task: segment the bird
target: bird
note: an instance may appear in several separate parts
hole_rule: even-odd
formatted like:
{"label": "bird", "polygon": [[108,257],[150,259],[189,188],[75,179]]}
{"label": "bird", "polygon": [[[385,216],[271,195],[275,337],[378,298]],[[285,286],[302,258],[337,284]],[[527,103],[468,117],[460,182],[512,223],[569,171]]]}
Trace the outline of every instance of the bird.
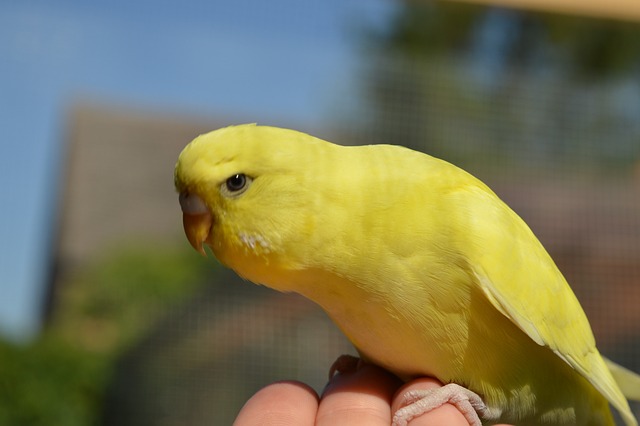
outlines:
{"label": "bird", "polygon": [[626,398],[640,400],[640,376],[604,358],[598,350],[588,319],[574,293],[547,251],[524,221],[483,182],[447,161],[397,145],[338,145],[296,130],[253,124],[227,126],[196,137],[180,153],[173,175],[182,211],[184,230],[191,245],[203,255],[207,245],[216,258],[244,279],[283,292],[297,292],[320,306],[354,345],[362,359],[386,369],[404,380],[425,376],[435,377],[445,385],[439,390],[406,395],[407,405],[396,412],[391,423],[402,426],[413,417],[447,402],[455,402],[472,425],[507,423],[522,425],[614,425],[610,404],[618,411],[626,426],[638,425]]}

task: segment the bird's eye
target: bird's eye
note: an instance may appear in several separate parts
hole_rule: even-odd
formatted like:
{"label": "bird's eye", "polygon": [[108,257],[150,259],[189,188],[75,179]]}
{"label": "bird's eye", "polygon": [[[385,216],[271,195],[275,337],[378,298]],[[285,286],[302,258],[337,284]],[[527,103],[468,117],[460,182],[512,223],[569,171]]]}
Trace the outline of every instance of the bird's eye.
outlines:
{"label": "bird's eye", "polygon": [[226,186],[229,191],[234,192],[241,190],[245,187],[246,183],[246,176],[243,174],[236,174],[226,179]]}
{"label": "bird's eye", "polygon": [[221,188],[224,195],[232,197],[237,196],[243,193],[248,187],[252,180],[251,178],[242,173],[238,173],[231,176],[224,182]]}

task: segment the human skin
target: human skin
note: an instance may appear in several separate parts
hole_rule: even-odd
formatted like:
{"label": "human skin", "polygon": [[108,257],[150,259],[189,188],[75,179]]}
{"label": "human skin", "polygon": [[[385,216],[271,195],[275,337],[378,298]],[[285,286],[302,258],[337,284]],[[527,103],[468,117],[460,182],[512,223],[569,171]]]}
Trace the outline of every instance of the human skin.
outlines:
{"label": "human skin", "polygon": [[[260,390],[248,400],[237,416],[233,426],[306,425],[312,426],[343,425],[389,426],[392,413],[402,406],[402,395],[409,390],[438,388],[443,385],[433,378],[420,378],[405,384],[390,373],[373,365],[362,364],[357,368],[347,372],[342,371],[333,376],[320,396],[310,387],[304,383],[293,381],[286,381],[274,383]],[[469,426],[464,417],[452,404],[446,404],[410,421],[409,426],[443,425]]]}

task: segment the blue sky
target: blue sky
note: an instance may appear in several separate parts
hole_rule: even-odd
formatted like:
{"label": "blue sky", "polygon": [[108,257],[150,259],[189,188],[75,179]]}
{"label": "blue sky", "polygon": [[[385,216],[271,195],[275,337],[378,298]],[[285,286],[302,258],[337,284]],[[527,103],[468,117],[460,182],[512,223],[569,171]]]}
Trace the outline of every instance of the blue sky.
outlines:
{"label": "blue sky", "polygon": [[118,0],[103,2],[71,0],[63,1],[20,1],[0,0],[0,172],[3,183],[0,189],[0,334],[21,340],[36,334],[47,259],[49,255],[51,229],[57,214],[59,166],[66,113],[75,100],[87,98],[203,116],[218,114],[253,117],[255,121],[295,121],[309,128],[319,126],[328,115],[333,96],[356,96],[349,92],[362,56],[357,34],[361,28],[385,25],[394,10],[391,0],[328,0],[317,2],[293,0],[178,1]]}

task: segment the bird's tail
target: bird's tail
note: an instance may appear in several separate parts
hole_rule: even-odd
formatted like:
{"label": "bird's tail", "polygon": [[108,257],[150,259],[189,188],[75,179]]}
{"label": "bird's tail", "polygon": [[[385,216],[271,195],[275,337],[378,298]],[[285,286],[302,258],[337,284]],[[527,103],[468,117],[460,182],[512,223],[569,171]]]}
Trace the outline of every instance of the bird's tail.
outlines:
{"label": "bird's tail", "polygon": [[604,360],[618,386],[626,398],[635,401],[640,401],[640,375],[619,365],[608,359],[603,357]]}

